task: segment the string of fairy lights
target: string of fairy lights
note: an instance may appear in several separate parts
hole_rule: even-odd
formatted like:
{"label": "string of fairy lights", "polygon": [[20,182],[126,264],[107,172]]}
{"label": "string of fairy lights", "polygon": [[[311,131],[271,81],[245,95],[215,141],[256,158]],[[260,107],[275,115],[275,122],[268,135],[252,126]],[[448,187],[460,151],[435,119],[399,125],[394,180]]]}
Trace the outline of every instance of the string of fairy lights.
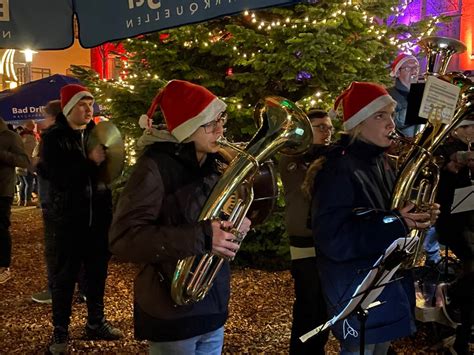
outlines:
{"label": "string of fairy lights", "polygon": [[[387,36],[388,31],[387,26],[382,25],[372,16],[365,12],[359,3],[351,0],[347,0],[341,4],[339,8],[333,12],[329,18],[321,19],[314,19],[309,16],[303,17],[275,19],[268,20],[259,16],[260,12],[252,11],[246,11],[242,13],[244,19],[254,26],[257,31],[264,34],[279,28],[302,29],[307,29],[312,26],[338,26],[343,19],[350,11],[360,13],[367,29],[367,34],[373,36],[379,40],[386,37],[390,44],[394,45],[402,52],[413,54],[416,49],[416,44],[420,39],[433,33],[440,22],[440,18],[436,15],[428,19],[427,28],[425,32],[420,33],[418,37],[413,37],[408,33],[403,37],[398,38],[394,35]],[[160,80],[159,76],[145,71],[138,74],[129,72],[130,64],[125,60],[122,74],[114,85],[133,92],[135,88],[133,81],[144,75],[150,80]],[[218,42],[228,44],[225,38],[226,33],[222,31],[218,33],[209,32],[208,39],[202,40],[196,38],[183,41],[182,46],[187,49],[200,46],[205,47],[211,46]],[[316,87],[313,94],[298,101],[299,105],[306,109],[325,102],[332,102],[332,94]],[[391,8],[393,14],[391,18],[395,23],[399,18],[403,18],[413,0],[402,0],[399,5]],[[228,41],[236,55],[242,59],[250,60],[261,52],[264,48],[251,52],[247,52]],[[247,109],[252,105],[248,104],[244,105],[238,98],[222,98],[235,109],[239,110],[243,108]],[[153,49],[158,49],[158,44],[151,41],[140,39],[127,39],[128,42],[140,41]],[[270,38],[264,46],[273,45]],[[370,61],[371,57],[363,59]],[[229,68],[231,74],[233,68]]]}

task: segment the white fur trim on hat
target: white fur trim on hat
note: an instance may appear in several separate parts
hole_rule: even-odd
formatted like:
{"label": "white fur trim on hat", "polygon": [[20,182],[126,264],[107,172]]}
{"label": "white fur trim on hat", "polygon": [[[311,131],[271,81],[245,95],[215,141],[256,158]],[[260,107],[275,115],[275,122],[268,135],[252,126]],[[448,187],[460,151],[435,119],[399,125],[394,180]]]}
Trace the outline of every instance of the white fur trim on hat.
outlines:
{"label": "white fur trim on hat", "polygon": [[378,97],[360,110],[351,117],[345,121],[343,125],[346,130],[349,130],[353,128],[373,114],[390,104],[396,104],[396,101],[389,95],[383,95]]}
{"label": "white fur trim on hat", "polygon": [[416,57],[415,57],[411,55],[407,55],[407,56],[403,58],[393,67],[391,73],[390,71],[390,76],[392,77],[396,77],[398,71],[403,64],[409,60],[414,60],[418,63],[419,63]]}
{"label": "white fur trim on hat", "polygon": [[64,107],[62,111],[65,116],[69,116],[68,115],[75,105],[82,99],[87,97],[88,98],[94,99],[93,95],[88,91],[79,91],[74,95],[72,96]]}
{"label": "white fur trim on hat", "polygon": [[183,142],[187,138],[191,136],[199,127],[215,119],[216,119],[217,115],[225,110],[227,106],[223,101],[216,97],[209,104],[206,108],[197,115],[191,118],[184,122],[180,125],[175,128],[171,133],[179,142]]}

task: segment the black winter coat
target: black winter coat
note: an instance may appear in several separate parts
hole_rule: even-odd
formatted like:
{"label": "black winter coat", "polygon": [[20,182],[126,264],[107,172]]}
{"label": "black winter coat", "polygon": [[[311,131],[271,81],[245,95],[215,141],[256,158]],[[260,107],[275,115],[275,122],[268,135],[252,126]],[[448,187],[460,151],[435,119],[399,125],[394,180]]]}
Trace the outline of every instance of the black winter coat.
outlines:
{"label": "black winter coat", "polygon": [[64,115],[60,114],[56,119],[56,123],[42,135],[38,167],[38,173],[42,180],[46,180],[47,191],[42,193],[46,201],[42,203],[44,218],[60,227],[90,227],[94,223],[110,223],[112,208],[111,192],[104,183],[99,181],[99,167],[91,160],[87,158],[87,152],[90,134],[95,125],[92,120],[84,130],[73,130],[69,125]]}
{"label": "black winter coat", "polygon": [[[390,210],[390,199],[395,177],[382,148],[357,140],[349,145],[349,137],[343,136],[341,141],[327,156],[327,161],[315,178],[312,205],[312,225],[315,242],[319,272],[328,307],[329,314],[338,314],[345,306],[355,290],[375,262],[395,239],[405,237],[408,228],[401,219],[394,217],[399,212]],[[412,334],[415,330],[412,309],[414,303],[413,280],[408,276],[404,283],[396,280],[388,285],[377,299],[385,303],[370,310],[366,326],[366,344],[380,343]],[[337,338],[348,346],[357,346],[360,332],[358,320],[353,316],[344,321],[336,323],[332,329]],[[367,213],[356,213],[362,211],[372,211]]]}
{"label": "black winter coat", "polygon": [[[461,260],[472,260],[474,255],[474,211],[469,211],[451,214],[451,210],[453,203],[455,189],[471,186],[471,182],[468,166],[459,169],[458,173],[454,173],[446,169],[446,165],[450,162],[451,155],[459,151],[467,151],[468,148],[466,144],[459,140],[451,138],[436,151],[436,155],[444,156],[444,166],[441,167],[440,181],[436,200],[441,206],[441,213],[436,224],[436,229],[439,235],[440,242],[450,247]],[[471,175],[474,178],[474,170]]]}
{"label": "black winter coat", "polygon": [[224,325],[227,318],[227,309],[230,293],[230,272],[228,262],[224,262],[209,293],[202,301],[188,306],[177,306],[173,301],[170,294],[170,283],[178,260],[189,256],[200,255],[210,251],[212,246],[212,230],[210,221],[197,221],[203,206],[219,177],[215,155],[209,154],[201,167],[197,160],[194,143],[184,143],[160,142],[152,144],[139,159],[121,196],[113,221],[109,237],[111,251],[121,259],[142,264],[142,268],[135,280],[135,311],[134,318],[136,338],[154,341],[175,341],[189,338],[215,330]]}

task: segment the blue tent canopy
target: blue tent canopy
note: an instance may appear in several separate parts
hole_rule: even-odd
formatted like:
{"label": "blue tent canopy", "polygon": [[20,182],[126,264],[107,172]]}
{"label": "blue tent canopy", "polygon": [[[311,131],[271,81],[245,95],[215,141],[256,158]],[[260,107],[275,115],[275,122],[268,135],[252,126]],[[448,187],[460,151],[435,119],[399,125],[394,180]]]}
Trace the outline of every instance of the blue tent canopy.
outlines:
{"label": "blue tent canopy", "polygon": [[86,48],[94,47],[103,43],[188,24],[197,23],[224,16],[238,13],[246,10],[296,4],[302,0],[241,0],[209,1],[182,0],[178,2],[173,0],[34,0],[16,0],[12,1],[3,1],[3,6],[0,6],[0,48],[33,49],[39,50],[50,49],[63,49],[71,46],[74,41],[74,13],[77,17],[79,30],[78,36],[81,45]]}
{"label": "blue tent canopy", "polygon": [[[22,121],[29,120],[37,120],[44,119],[41,110],[49,101],[59,99],[60,95],[60,89],[67,84],[81,84],[77,78],[56,74],[51,76],[25,84],[17,88],[0,92],[0,116],[7,122],[17,124]],[[93,110],[98,111],[98,107],[96,104]]]}

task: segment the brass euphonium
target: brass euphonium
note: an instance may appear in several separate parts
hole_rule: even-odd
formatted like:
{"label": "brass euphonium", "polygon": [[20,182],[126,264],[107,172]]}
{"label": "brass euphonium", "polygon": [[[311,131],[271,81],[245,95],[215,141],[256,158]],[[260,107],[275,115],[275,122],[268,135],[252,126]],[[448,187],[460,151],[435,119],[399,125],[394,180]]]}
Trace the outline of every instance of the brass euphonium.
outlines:
{"label": "brass euphonium", "polygon": [[[281,97],[272,96],[266,98],[258,103],[254,113],[255,118],[260,128],[247,144],[244,150],[226,141],[222,136],[217,142],[221,145],[238,151],[236,156],[230,163],[208,198],[202,210],[198,220],[227,220],[233,222],[233,227],[230,232],[238,239],[233,241],[240,244],[243,239],[238,230],[253,200],[252,180],[258,171],[259,166],[278,152],[283,152],[287,154],[300,154],[309,148],[312,140],[312,133],[310,121],[304,112],[297,107],[293,102]],[[172,298],[177,305],[184,305],[191,304],[202,300],[207,294],[211,288],[214,280],[226,259],[225,257],[211,253],[200,256],[194,256],[179,260],[176,267],[172,281],[171,294]]]}
{"label": "brass euphonium", "polygon": [[[474,113],[473,109],[474,99],[472,94],[474,87],[469,87],[468,83],[464,82],[460,85],[460,80],[454,80],[460,76],[445,73],[450,60],[454,54],[463,52],[466,48],[463,43],[455,39],[440,37],[429,37],[420,41],[420,46],[424,49],[427,56],[427,71],[425,76],[434,75],[440,78],[461,86],[461,93],[454,116],[449,123],[443,123],[435,117],[429,118],[424,128],[415,138],[413,142],[409,143],[411,147],[403,161],[391,199],[391,208],[396,209],[402,208],[408,201],[414,202],[416,212],[426,211],[435,201],[440,174],[439,167],[433,154],[444,140],[459,123]],[[411,255],[408,261],[404,263],[405,267],[410,268],[416,265],[422,253],[425,230],[415,229],[409,234],[419,238],[417,243],[410,247],[408,251]],[[432,112],[432,116],[436,116],[436,112]]]}

